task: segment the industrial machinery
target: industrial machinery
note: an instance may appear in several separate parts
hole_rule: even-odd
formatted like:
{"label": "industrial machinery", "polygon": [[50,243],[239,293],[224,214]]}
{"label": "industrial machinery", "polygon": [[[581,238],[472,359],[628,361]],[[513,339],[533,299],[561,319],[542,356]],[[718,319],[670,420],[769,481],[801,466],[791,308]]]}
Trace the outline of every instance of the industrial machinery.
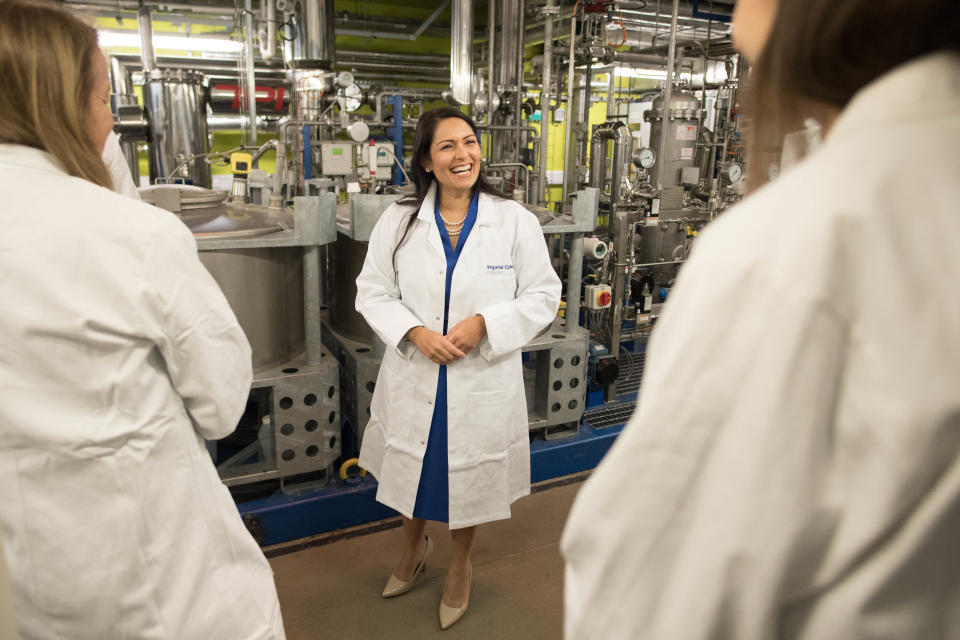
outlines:
{"label": "industrial machinery", "polygon": [[[236,434],[212,448],[222,476],[235,493],[252,531],[267,543],[387,516],[373,505],[373,480],[359,480],[352,466],[362,440],[384,347],[354,308],[357,278],[372,229],[384,210],[410,190],[408,174],[413,128],[424,109],[451,103],[469,111],[481,130],[485,171],[493,184],[536,214],[565,292],[560,316],[523,350],[534,481],[594,466],[635,407],[649,335],[702,228],[742,196],[744,172],[739,104],[747,69],[729,45],[730,0],[714,0],[705,11],[696,0],[653,3],[622,0],[491,0],[485,3],[447,0],[419,21],[385,20],[337,9],[333,0],[212,0],[203,6],[105,0],[86,0],[77,7],[137,18],[142,54],[112,53],[115,123],[136,180],[138,143],[146,142],[150,184],[143,198],[177,213],[195,233],[202,261],[221,285],[254,347],[255,378],[247,411]],[[154,55],[154,20],[172,16],[184,23],[227,24],[240,52],[228,58]],[[377,51],[377,43],[421,38],[449,38],[449,54]],[[226,151],[211,145],[211,139],[232,129],[241,139]],[[296,525],[272,519],[295,502],[303,509]],[[338,47],[338,36],[366,38],[363,50]],[[268,153],[276,159],[272,174],[259,167]],[[279,486],[287,498],[263,498]],[[227,174],[210,172],[213,165],[230,166]]]}

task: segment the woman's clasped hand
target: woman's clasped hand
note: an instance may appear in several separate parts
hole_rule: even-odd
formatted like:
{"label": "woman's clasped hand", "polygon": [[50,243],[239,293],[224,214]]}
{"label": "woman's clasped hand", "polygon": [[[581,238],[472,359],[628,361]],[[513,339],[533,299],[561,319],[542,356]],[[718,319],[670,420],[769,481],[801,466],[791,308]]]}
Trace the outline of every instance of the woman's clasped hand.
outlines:
{"label": "woman's clasped hand", "polygon": [[419,350],[425,357],[439,365],[446,365],[463,358],[475,348],[485,335],[485,324],[482,316],[476,315],[460,322],[456,325],[445,335],[429,330],[422,326],[415,327],[408,332],[407,337]]}

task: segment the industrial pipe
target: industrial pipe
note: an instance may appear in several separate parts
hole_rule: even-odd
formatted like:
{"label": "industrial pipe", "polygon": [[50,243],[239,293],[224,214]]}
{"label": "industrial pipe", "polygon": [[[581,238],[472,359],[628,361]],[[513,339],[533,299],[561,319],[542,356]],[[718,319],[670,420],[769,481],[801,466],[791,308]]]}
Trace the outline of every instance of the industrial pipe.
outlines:
{"label": "industrial pipe", "polygon": [[541,108],[540,143],[538,166],[538,185],[539,194],[536,202],[544,204],[548,201],[548,191],[546,175],[546,170],[548,158],[548,137],[551,109],[551,94],[553,43],[553,18],[557,10],[554,0],[548,0],[543,12],[546,18],[543,58],[542,87],[540,102]]}
{"label": "industrial pipe", "polygon": [[615,143],[612,161],[610,194],[612,204],[618,204],[622,199],[620,195],[620,188],[623,182],[624,171],[629,169],[632,153],[633,139],[628,126],[621,122],[617,121],[602,124],[596,128],[591,143],[589,186],[599,188],[602,192],[606,176],[606,144],[611,141]]}
{"label": "industrial pipe", "polygon": [[265,61],[271,61],[276,57],[277,39],[276,0],[261,0],[261,7],[265,7],[266,35],[266,42],[261,42],[260,50],[261,58]]}
{"label": "industrial pipe", "polygon": [[[247,106],[249,117],[248,127],[249,139],[249,144],[254,145],[258,144],[258,137],[256,119],[256,87],[253,42],[253,23],[252,0],[245,0],[245,44],[244,51],[246,58],[246,70]],[[257,166],[252,161],[251,166]]]}
{"label": "industrial pipe", "polygon": [[[664,90],[663,119],[661,142],[658,159],[662,163],[666,162],[670,142],[666,134],[672,105],[672,92],[675,52],[677,37],[677,22],[679,7],[679,0],[673,0],[670,35],[667,63],[667,73]],[[658,171],[657,190],[663,190],[663,177],[664,171]]]}
{"label": "industrial pipe", "polygon": [[565,138],[562,195],[562,202],[561,206],[565,206],[569,193],[569,181],[573,167],[571,162],[572,150],[572,144],[575,68],[576,26],[577,20],[576,13],[572,16],[570,25],[568,79],[568,92],[567,107],[565,117]]}
{"label": "industrial pipe", "polygon": [[143,6],[138,11],[138,26],[141,43],[141,52],[144,74],[147,75],[156,68],[156,56],[152,36],[152,19],[149,7]]}
{"label": "industrial pipe", "polygon": [[473,5],[472,0],[453,0],[452,6],[450,67],[450,87],[452,100],[462,105],[472,105],[472,47],[473,25]]}

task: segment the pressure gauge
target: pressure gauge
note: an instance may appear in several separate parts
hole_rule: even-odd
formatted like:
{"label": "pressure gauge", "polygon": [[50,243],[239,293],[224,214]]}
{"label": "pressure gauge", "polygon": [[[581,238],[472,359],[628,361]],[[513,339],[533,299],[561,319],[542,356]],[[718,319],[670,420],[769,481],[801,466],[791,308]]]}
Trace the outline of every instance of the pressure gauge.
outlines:
{"label": "pressure gauge", "polygon": [[337,77],[337,84],[341,87],[347,87],[354,84],[354,75],[349,71],[341,71]]}
{"label": "pressure gauge", "polygon": [[638,150],[634,155],[634,163],[644,169],[649,169],[654,166],[656,159],[656,155],[652,148],[644,147]]}
{"label": "pressure gauge", "polygon": [[732,185],[737,183],[743,178],[743,167],[738,163],[730,163],[725,165],[721,171],[721,177],[725,183]]}
{"label": "pressure gauge", "polygon": [[363,95],[360,87],[356,84],[349,85],[337,90],[337,101],[341,110],[346,112],[351,113],[359,109],[362,104]]}

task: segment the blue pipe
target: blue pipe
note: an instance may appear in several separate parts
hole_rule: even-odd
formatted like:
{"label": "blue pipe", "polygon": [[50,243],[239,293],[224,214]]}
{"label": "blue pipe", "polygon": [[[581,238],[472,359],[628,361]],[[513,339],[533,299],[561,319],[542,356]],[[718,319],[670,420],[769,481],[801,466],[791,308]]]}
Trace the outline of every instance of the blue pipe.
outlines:
{"label": "blue pipe", "polygon": [[731,22],[731,16],[720,14],[699,11],[699,0],[693,0],[693,8],[692,13],[693,17],[703,19],[714,20],[727,23]]}

